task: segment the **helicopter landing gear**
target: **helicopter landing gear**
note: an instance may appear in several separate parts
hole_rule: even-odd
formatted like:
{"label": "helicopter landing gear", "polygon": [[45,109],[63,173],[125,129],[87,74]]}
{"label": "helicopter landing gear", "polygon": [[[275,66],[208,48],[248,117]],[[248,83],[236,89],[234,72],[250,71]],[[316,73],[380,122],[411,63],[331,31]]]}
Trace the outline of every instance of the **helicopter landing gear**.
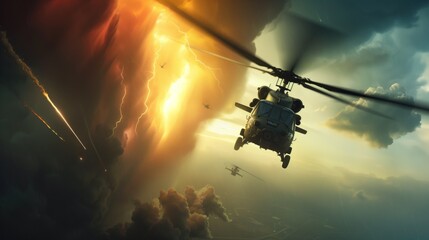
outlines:
{"label": "helicopter landing gear", "polygon": [[239,148],[243,146],[243,139],[242,137],[238,137],[236,141],[234,146],[234,150],[239,150]]}
{"label": "helicopter landing gear", "polygon": [[282,164],[282,168],[286,169],[289,164],[290,160],[290,155],[285,154],[281,153],[277,154],[280,156]]}

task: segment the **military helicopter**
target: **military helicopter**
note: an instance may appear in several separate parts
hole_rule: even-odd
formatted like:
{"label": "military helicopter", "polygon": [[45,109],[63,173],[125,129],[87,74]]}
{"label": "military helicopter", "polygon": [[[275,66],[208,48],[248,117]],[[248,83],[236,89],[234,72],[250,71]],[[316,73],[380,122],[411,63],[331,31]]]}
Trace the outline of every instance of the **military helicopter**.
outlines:
{"label": "military helicopter", "polygon": [[[297,126],[301,124],[301,117],[297,113],[305,106],[300,99],[292,97],[289,94],[294,84],[300,85],[305,88],[312,91],[367,112],[384,118],[393,119],[375,110],[359,105],[339,97],[331,93],[334,93],[367,99],[421,111],[429,112],[429,105],[425,104],[417,103],[413,101],[403,101],[365,93],[365,92],[332,85],[314,81],[296,74],[295,70],[301,61],[306,50],[308,50],[309,38],[302,42],[304,45],[299,47],[297,52],[290,63],[289,70],[285,70],[281,68],[275,67],[219,32],[212,26],[192,16],[172,3],[166,0],[157,0],[162,4],[234,52],[259,67],[251,66],[229,58],[213,53],[198,49],[206,53],[233,63],[248,67],[273,76],[277,78],[276,86],[279,88],[274,90],[266,86],[258,87],[258,98],[254,98],[252,102],[247,106],[240,103],[235,103],[235,106],[249,113],[245,127],[241,129],[240,134],[235,143],[234,149],[239,150],[244,144],[253,143],[264,149],[268,149],[276,152],[281,159],[283,168],[287,168],[290,161],[291,145],[293,141],[295,132],[306,134],[307,131]],[[313,23],[309,23],[317,28],[324,27]],[[300,20],[309,21],[301,18]]]}
{"label": "military helicopter", "polygon": [[288,166],[292,149],[291,145],[294,138],[295,131],[303,134],[307,134],[307,131],[295,125],[300,125],[300,116],[296,113],[304,107],[301,100],[290,97],[285,93],[281,91],[275,91],[265,86],[259,88],[259,99],[256,98],[251,102],[249,107],[239,103],[235,103],[235,106],[252,114],[247,119],[246,127],[241,129],[240,133],[241,137],[238,136],[233,149],[238,150],[245,144],[252,142],[264,149],[269,149],[275,151],[281,158],[283,169]]}
{"label": "military helicopter", "polygon": [[234,164],[233,165],[232,163],[231,168],[225,167],[226,170],[230,171],[230,172],[232,176],[237,176],[237,175],[241,177],[243,177],[244,176],[239,173],[241,171],[246,173],[255,178],[263,182],[264,182],[264,180],[253,174]]}
{"label": "military helicopter", "polygon": [[244,177],[239,173],[240,169],[238,166],[234,165],[231,168],[225,167],[226,170],[230,171],[231,175],[233,176],[237,176],[237,175],[241,177]]}
{"label": "military helicopter", "polygon": [[204,104],[206,103],[203,104],[204,108],[209,109],[210,109],[210,105],[208,104]]}

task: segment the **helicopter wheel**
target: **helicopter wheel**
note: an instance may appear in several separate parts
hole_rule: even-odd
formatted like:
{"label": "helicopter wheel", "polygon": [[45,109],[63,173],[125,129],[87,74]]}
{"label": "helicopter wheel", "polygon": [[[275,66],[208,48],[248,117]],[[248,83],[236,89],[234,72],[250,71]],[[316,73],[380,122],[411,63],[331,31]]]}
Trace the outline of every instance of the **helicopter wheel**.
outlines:
{"label": "helicopter wheel", "polygon": [[284,155],[286,156],[281,155],[282,166],[285,170],[289,164],[290,160],[290,155]]}
{"label": "helicopter wheel", "polygon": [[243,145],[243,141],[242,137],[238,137],[236,141],[234,146],[234,150],[239,150],[239,148]]}

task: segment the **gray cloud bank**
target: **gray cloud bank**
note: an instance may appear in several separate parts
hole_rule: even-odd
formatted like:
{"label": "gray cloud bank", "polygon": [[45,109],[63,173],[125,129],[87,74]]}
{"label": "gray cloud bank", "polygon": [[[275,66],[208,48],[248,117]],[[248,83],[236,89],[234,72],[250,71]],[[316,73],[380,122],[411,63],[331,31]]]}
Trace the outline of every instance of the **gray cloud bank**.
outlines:
{"label": "gray cloud bank", "polygon": [[[420,126],[421,116],[409,109],[400,108],[389,105],[376,103],[361,98],[354,102],[357,105],[372,109],[392,118],[393,119],[388,119],[364,112],[352,106],[348,106],[345,108],[333,118],[327,121],[327,125],[337,130],[349,132],[365,139],[371,146],[379,148],[385,148],[393,143],[394,140],[408,133],[413,132],[416,128]],[[382,87],[374,88],[370,88],[364,93],[371,95],[375,95],[397,100],[404,101],[413,102],[413,98],[407,95],[406,94],[399,84],[394,84],[388,89],[383,89]]]}
{"label": "gray cloud bank", "polygon": [[[346,37],[344,41],[320,54],[311,56],[311,61],[326,72],[331,76],[326,81],[333,84],[356,89],[368,89],[368,93],[374,93],[401,99],[411,100],[411,96],[415,97],[418,92],[425,96],[429,95],[419,91],[425,82],[420,79],[428,65],[423,61],[421,53],[427,53],[429,38],[428,30],[429,26],[429,0],[418,0],[410,2],[400,1],[379,2],[365,1],[341,1],[333,0],[319,1],[307,0],[305,1],[292,1],[291,9],[314,20],[339,30],[344,33]],[[387,121],[365,113],[361,113],[348,106],[344,108],[333,118],[328,121],[328,126],[338,130],[350,132],[368,141],[371,146],[385,148],[398,138],[414,131],[420,124],[420,115],[404,109],[396,109],[391,106],[355,99],[358,104],[365,105],[377,111],[388,113],[396,120]],[[404,95],[396,88],[396,84],[400,85],[409,96]],[[314,80],[318,80],[316,75]]]}

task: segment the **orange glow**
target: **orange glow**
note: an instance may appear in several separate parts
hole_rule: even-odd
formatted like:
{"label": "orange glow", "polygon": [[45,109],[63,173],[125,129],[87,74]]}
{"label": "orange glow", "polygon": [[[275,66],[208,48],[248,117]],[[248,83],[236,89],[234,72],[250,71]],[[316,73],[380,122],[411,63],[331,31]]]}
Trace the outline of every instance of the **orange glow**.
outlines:
{"label": "orange glow", "polygon": [[[81,19],[76,12],[76,21],[70,22],[72,32],[63,37],[65,42],[59,47],[63,55],[70,56],[78,64],[77,71],[88,72],[88,80],[100,77],[99,94],[94,111],[88,111],[91,115],[90,127],[94,127],[103,122],[112,127],[112,134],[122,140],[125,153],[137,158],[147,158],[157,162],[170,161],[191,151],[196,141],[195,134],[202,122],[213,117],[227,104],[229,96],[222,89],[233,91],[235,83],[223,81],[221,86],[221,77],[227,76],[233,78],[235,73],[230,66],[225,68],[233,74],[221,75],[224,70],[223,61],[205,56],[193,51],[192,46],[213,51],[220,47],[215,41],[195,30],[168,9],[154,1],[128,0],[119,0],[106,6],[106,13],[95,20],[84,14]],[[58,30],[54,20],[63,16],[56,14],[56,9],[68,9],[73,7],[73,0],[68,0],[66,4],[46,4],[37,14],[38,22],[49,37],[50,31]],[[177,3],[190,11],[197,11],[191,2]],[[90,31],[83,27],[86,19],[96,21]],[[65,118],[48,96],[44,95],[65,122]],[[208,111],[203,107],[203,103],[209,104],[217,110]],[[102,66],[101,69],[90,70],[86,66]],[[112,108],[112,102],[119,104],[119,116],[117,107]],[[115,98],[112,100],[112,91],[116,91]],[[75,36],[81,36],[77,45]],[[73,130],[69,127],[78,140],[83,145]],[[100,56],[104,64],[98,63]],[[92,144],[87,137],[89,148]],[[82,80],[82,84],[86,84],[86,80]],[[96,65],[91,61],[97,61]]]}
{"label": "orange glow", "polygon": [[164,147],[168,146],[167,142],[175,141],[176,137],[171,135],[187,130],[186,124],[191,124],[201,117],[201,108],[203,99],[205,97],[204,89],[211,87],[211,93],[215,92],[222,93],[220,83],[212,69],[206,64],[198,58],[196,53],[190,47],[190,41],[197,42],[204,42],[200,35],[191,32],[192,29],[187,29],[180,26],[180,20],[161,7],[155,7],[154,10],[160,12],[150,36],[150,40],[145,45],[146,49],[153,49],[153,56],[151,74],[146,83],[143,95],[144,97],[144,109],[137,120],[135,128],[136,133],[140,132],[138,126],[142,117],[146,115],[146,119],[150,124],[149,129],[144,127],[145,131],[151,130],[154,134],[154,143],[158,142],[158,148],[160,152]]}

